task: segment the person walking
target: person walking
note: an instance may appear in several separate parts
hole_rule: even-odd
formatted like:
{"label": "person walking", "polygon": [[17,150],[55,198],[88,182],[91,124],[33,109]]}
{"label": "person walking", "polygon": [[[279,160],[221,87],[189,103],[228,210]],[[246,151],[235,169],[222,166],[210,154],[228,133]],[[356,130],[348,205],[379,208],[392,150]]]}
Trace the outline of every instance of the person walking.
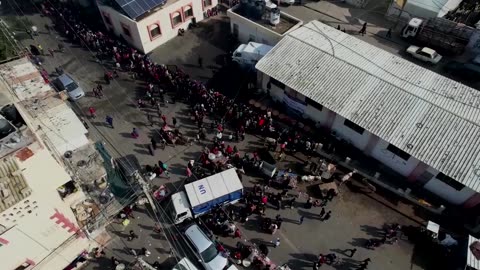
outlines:
{"label": "person walking", "polygon": [[154,232],[158,233],[162,233],[163,231],[161,226],[160,223],[155,223],[153,230]]}
{"label": "person walking", "polygon": [[151,252],[144,247],[142,249],[141,247],[140,254],[138,255],[142,256],[149,257],[151,253]]}
{"label": "person walking", "polygon": [[[361,267],[357,269],[365,269],[369,266],[368,265],[371,261],[371,259],[369,258],[366,259],[360,262],[359,267]],[[361,268],[362,267],[364,268]]]}
{"label": "person walking", "polygon": [[38,43],[37,47],[40,54],[40,55],[44,55],[44,51],[42,46],[39,44]]}
{"label": "person walking", "polygon": [[320,219],[323,219],[323,215],[324,216],[326,212],[324,207],[322,207],[322,208],[319,215]]}
{"label": "person walking", "polygon": [[331,217],[331,211],[328,211],[322,219],[322,221],[326,221],[330,219]]}
{"label": "person walking", "polygon": [[106,121],[107,125],[111,127],[113,130],[114,128],[113,121],[113,117],[112,117],[109,115],[106,116]]}
{"label": "person walking", "polygon": [[366,33],[367,23],[365,22],[359,32],[359,35],[360,33],[363,37]]}
{"label": "person walking", "polygon": [[128,241],[132,241],[133,239],[137,239],[138,237],[139,236],[135,234],[133,230],[130,230],[129,232]]}
{"label": "person walking", "polygon": [[390,39],[392,34],[392,28],[389,28],[386,34],[386,38]]}
{"label": "person walking", "polygon": [[158,164],[167,178],[170,178],[170,175],[168,171],[168,164],[161,162],[163,161],[158,161]]}
{"label": "person walking", "polygon": [[358,249],[355,248],[351,249],[346,249],[344,252],[345,255],[351,258],[353,257],[357,250]]}
{"label": "person walking", "polygon": [[303,224],[304,218],[306,218],[302,215],[301,217],[300,215],[299,221],[299,225]]}
{"label": "person walking", "polygon": [[48,51],[51,57],[54,57],[54,50],[52,48],[48,48]]}
{"label": "person walking", "polygon": [[273,243],[274,248],[276,248],[280,246],[280,238],[278,238],[274,241],[270,241]]}
{"label": "person walking", "polygon": [[96,117],[96,111],[94,107],[89,107],[89,109],[90,117],[93,119],[97,118]]}
{"label": "person walking", "polygon": [[176,117],[172,117],[172,122],[174,127],[177,128],[177,121]]}
{"label": "person walking", "polygon": [[139,134],[136,128],[133,128],[131,134],[132,138],[137,139],[139,136]]}
{"label": "person walking", "polygon": [[198,59],[198,64],[200,68],[203,68],[203,58],[199,56]]}
{"label": "person walking", "polygon": [[156,150],[157,148],[157,142],[153,136],[152,137],[150,141],[153,149]]}
{"label": "person walking", "polygon": [[97,88],[94,87],[92,90],[93,93],[95,98],[100,98]]}
{"label": "person walking", "polygon": [[154,122],[153,117],[151,114],[147,114],[147,119],[149,123],[150,127],[153,127],[154,126]]}

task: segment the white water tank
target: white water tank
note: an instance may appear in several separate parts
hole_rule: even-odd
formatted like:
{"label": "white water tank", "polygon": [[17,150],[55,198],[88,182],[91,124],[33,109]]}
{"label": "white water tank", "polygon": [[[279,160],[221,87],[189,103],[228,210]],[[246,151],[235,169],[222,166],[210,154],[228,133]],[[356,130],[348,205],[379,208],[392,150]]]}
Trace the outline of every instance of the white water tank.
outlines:
{"label": "white water tank", "polygon": [[277,8],[273,8],[272,10],[271,8],[270,19],[270,24],[274,26],[279,24],[280,22],[280,10]]}

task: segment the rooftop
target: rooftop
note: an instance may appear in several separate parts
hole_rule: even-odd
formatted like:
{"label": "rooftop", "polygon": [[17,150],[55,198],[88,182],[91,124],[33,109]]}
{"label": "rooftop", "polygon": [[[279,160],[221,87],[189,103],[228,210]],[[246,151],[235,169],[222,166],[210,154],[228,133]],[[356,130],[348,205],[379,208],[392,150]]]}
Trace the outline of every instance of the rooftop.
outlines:
{"label": "rooftop", "polygon": [[313,21],[285,36],[256,66],[257,69],[340,115],[348,119],[420,160],[478,192],[480,191],[480,92],[399,57],[317,21]]}
{"label": "rooftop", "polygon": [[[261,19],[257,19],[253,16],[250,16],[246,10],[242,8],[240,4],[231,8],[231,11],[257,24],[261,25],[261,26],[279,34],[282,35],[299,23],[301,23],[301,21],[285,13],[280,12],[280,23],[274,26],[270,23],[268,16],[263,15]],[[270,13],[266,8],[265,13],[266,15]]]}
{"label": "rooftop", "polygon": [[89,133],[88,132],[83,124],[68,104],[55,95],[56,96],[50,96],[40,99],[30,99],[19,102],[28,112],[31,117],[34,124],[39,126],[44,135],[44,142],[52,146],[60,157],[67,151],[71,151],[83,146],[87,145],[89,141],[85,134]]}
{"label": "rooftop", "polygon": [[[89,144],[77,149],[72,152],[71,156],[64,157],[64,162],[71,165],[69,166],[72,170],[78,170],[73,172],[79,177],[83,184],[102,184],[98,181],[106,176],[107,172],[104,166],[104,161],[98,152],[93,144]],[[82,172],[77,174],[77,171]]]}
{"label": "rooftop", "polygon": [[46,83],[37,69],[26,57],[0,65],[0,75],[10,87],[20,101],[22,100],[34,97],[40,97],[53,94],[56,92]]}

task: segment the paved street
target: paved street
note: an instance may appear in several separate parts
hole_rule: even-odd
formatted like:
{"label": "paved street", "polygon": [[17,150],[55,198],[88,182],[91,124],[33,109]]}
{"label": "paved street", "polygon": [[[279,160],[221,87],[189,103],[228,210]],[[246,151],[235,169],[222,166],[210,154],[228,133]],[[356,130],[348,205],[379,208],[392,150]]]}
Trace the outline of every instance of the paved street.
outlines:
{"label": "paved street", "polygon": [[[362,194],[350,191],[347,186],[343,186],[340,195],[326,208],[334,213],[332,218],[326,222],[321,222],[318,217],[319,208],[305,209],[301,206],[306,198],[298,199],[298,207],[279,211],[268,207],[267,216],[274,217],[279,213],[285,218],[282,227],[274,236],[259,231],[258,222],[255,217],[240,226],[245,240],[259,243],[263,241],[269,242],[279,237],[282,244],[277,248],[271,250],[270,257],[276,264],[288,263],[295,269],[311,269],[313,261],[318,254],[336,252],[341,259],[339,264],[332,266],[323,266],[322,269],[353,269],[357,262],[369,257],[373,260],[368,269],[389,270],[424,269],[412,262],[413,246],[402,239],[398,244],[383,246],[374,251],[363,248],[366,239],[377,237],[384,223],[396,222],[407,225],[412,224],[408,219],[378,202]],[[153,114],[153,110],[139,110],[135,105],[136,98],[147,86],[142,82],[131,78],[129,74],[123,73],[109,85],[104,85],[103,78],[104,68],[94,60],[93,53],[74,45],[67,45],[66,53],[57,53],[54,57],[46,56],[43,65],[51,74],[55,67],[61,65],[67,73],[72,74],[89,94],[73,105],[81,117],[87,119],[91,126],[89,130],[92,140],[107,140],[107,147],[114,156],[134,154],[142,165],[153,164],[160,160],[169,164],[172,175],[171,179],[159,178],[153,179],[154,185],[170,183],[181,189],[187,161],[198,158],[203,145],[196,142],[192,145],[169,147],[162,151],[158,149],[153,158],[148,152],[149,138],[156,130],[147,125],[147,113]],[[215,36],[224,34],[213,27],[215,35],[205,35],[205,29],[196,29],[195,33],[187,32],[185,36],[179,37],[160,48],[151,55],[157,63],[175,64],[189,73],[192,77],[207,81],[220,66],[218,59],[225,51],[225,46],[218,42]],[[170,245],[163,234],[154,233],[152,229],[157,217],[142,206],[138,211],[134,211],[135,219],[126,227],[120,224],[113,224],[107,228],[111,233],[112,239],[106,251],[109,259],[112,255],[126,262],[134,260],[128,249],[145,247],[153,253],[145,260],[151,263],[157,261],[170,264],[176,260],[169,257],[171,249]],[[184,104],[178,102],[174,104],[168,103],[162,110],[170,120],[173,115],[179,120],[181,131],[192,138],[194,133],[188,110]],[[34,41],[24,40],[26,44],[41,44],[45,49],[56,47],[57,34],[47,34],[45,29],[41,29],[42,34]],[[242,153],[262,146],[257,137],[247,136],[246,140],[236,145]],[[108,258],[91,262],[85,269],[106,269],[110,264]],[[90,90],[99,83],[103,84],[105,97],[101,99],[94,98]],[[40,26],[50,22],[46,18],[34,14],[30,19]],[[342,250],[354,247],[358,249],[354,257],[349,258],[342,255]],[[166,225],[167,238],[180,237],[175,228]],[[288,157],[283,167],[302,162],[302,157]],[[96,108],[98,117],[92,120],[86,116],[90,105]],[[200,52],[203,56],[206,68],[202,69],[194,66]],[[106,126],[104,120],[107,114],[114,118],[114,130]],[[253,177],[245,176],[243,181],[246,186],[251,186],[259,180]],[[129,230],[134,230],[140,237],[129,242],[126,236]],[[139,128],[139,139],[132,139],[129,135],[133,127]],[[210,27],[218,19],[214,18],[201,27]],[[231,239],[223,239],[227,247],[236,243]],[[303,225],[296,224],[301,215],[306,216]],[[177,255],[182,256],[183,249],[176,245]],[[159,220],[163,222],[162,212],[158,214]],[[298,7],[289,7],[293,11]]]}

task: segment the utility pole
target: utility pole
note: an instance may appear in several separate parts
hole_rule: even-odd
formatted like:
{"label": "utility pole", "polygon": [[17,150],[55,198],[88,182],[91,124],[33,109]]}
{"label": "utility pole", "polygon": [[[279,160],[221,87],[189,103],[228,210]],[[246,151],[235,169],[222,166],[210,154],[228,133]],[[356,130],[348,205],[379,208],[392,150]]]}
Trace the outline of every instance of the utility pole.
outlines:
{"label": "utility pole", "polygon": [[150,184],[146,182],[143,176],[137,171],[134,176],[135,180],[141,185],[144,193],[151,207],[155,214],[158,213],[157,210],[154,200],[151,195],[151,189]]}
{"label": "utility pole", "polygon": [[144,261],[142,257],[138,257],[137,260],[140,265],[142,269],[151,270],[158,270],[155,268],[145,261]]}

